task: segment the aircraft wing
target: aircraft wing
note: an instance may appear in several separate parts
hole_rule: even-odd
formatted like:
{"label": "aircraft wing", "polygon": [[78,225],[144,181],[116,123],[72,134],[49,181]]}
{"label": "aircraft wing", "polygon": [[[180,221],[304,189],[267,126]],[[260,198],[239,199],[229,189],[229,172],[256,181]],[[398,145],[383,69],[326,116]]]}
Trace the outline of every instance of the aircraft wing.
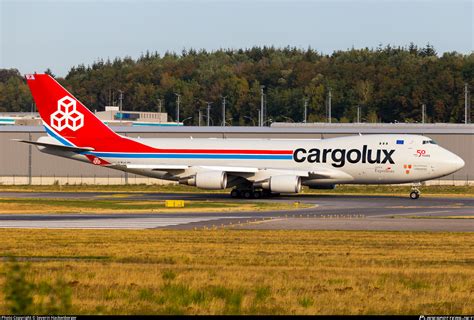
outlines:
{"label": "aircraft wing", "polygon": [[158,164],[154,165],[142,164],[128,164],[126,167],[130,169],[146,169],[154,171],[160,171],[179,170],[183,170],[191,168],[189,167],[191,166],[183,165],[168,165],[170,164],[162,165]]}
{"label": "aircraft wing", "polygon": [[260,181],[268,179],[272,176],[285,175],[293,175],[298,176],[304,179],[345,179],[352,178],[351,176],[339,169],[323,168],[324,167],[308,170],[275,169],[268,168],[246,167],[222,166],[198,166],[159,164],[129,164],[126,168],[133,169],[141,169],[155,171],[165,171],[171,174],[179,174],[184,176],[188,176],[197,173],[195,172],[214,171],[222,171],[232,176],[239,177],[252,181]]}
{"label": "aircraft wing", "polygon": [[162,165],[158,164],[154,165],[142,164],[129,164],[126,168],[135,169],[144,169],[164,171],[173,170],[177,170],[181,169],[183,170],[193,168],[202,169],[198,171],[224,171],[229,173],[244,172],[257,172],[259,168],[242,167],[220,166],[199,166],[177,165],[168,165],[170,164]]}
{"label": "aircraft wing", "polygon": [[199,168],[203,170],[210,171],[214,170],[219,171],[223,171],[236,176],[241,176],[245,178],[253,176],[260,178],[268,178],[277,175],[293,175],[298,176],[304,179],[344,179],[351,178],[351,176],[339,169],[325,168],[324,167],[308,170],[277,169],[267,168],[263,169],[255,167],[241,167],[219,166],[200,166]]}

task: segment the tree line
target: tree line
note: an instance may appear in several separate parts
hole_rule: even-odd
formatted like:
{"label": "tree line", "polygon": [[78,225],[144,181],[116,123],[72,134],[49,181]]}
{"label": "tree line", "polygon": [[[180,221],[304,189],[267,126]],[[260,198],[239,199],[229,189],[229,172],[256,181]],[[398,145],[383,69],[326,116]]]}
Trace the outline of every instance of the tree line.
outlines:
{"label": "tree line", "polygon": [[[304,104],[306,100],[308,122],[327,122],[329,93],[331,92],[331,110],[332,122],[355,122],[359,106],[362,122],[421,122],[422,104],[426,105],[426,122],[450,122],[459,123],[464,121],[464,86],[474,87],[474,54],[446,53],[439,55],[432,46],[418,47],[412,44],[406,47],[381,46],[374,49],[352,49],[325,55],[313,49],[262,47],[235,50],[223,49],[211,52],[204,50],[183,50],[180,54],[168,52],[163,55],[153,52],[146,52],[137,59],[128,57],[111,60],[99,60],[90,65],[81,64],[72,68],[64,78],[56,79],[92,110],[103,110],[106,105],[117,105],[120,91],[124,93],[123,106],[125,110],[142,111],[158,111],[159,107],[168,113],[171,121],[175,121],[177,94],[180,94],[180,120],[190,118],[185,124],[198,124],[198,110],[205,110],[209,101],[211,104],[211,124],[220,125],[222,120],[221,102],[226,96],[226,122],[233,125],[251,125],[258,121],[261,99],[261,87],[263,85],[267,118],[276,121],[303,122]],[[0,69],[0,111],[31,111],[32,98],[22,76],[16,69]]]}

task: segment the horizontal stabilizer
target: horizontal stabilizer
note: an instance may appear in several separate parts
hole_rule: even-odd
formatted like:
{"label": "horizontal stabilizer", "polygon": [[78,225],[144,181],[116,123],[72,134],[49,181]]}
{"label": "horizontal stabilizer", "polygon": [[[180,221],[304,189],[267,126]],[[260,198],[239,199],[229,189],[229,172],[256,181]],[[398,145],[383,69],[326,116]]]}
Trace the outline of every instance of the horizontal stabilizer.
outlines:
{"label": "horizontal stabilizer", "polygon": [[16,141],[35,145],[50,148],[54,148],[60,150],[74,152],[80,152],[93,151],[94,149],[90,147],[78,147],[61,145],[36,141],[31,141],[19,139],[13,139],[11,140]]}

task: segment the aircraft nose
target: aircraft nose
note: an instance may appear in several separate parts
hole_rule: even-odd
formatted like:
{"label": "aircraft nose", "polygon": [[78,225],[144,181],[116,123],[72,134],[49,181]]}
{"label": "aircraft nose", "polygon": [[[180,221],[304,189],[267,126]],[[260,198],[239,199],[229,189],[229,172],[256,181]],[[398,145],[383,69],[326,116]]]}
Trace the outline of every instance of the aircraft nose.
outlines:
{"label": "aircraft nose", "polygon": [[464,160],[460,157],[453,153],[451,153],[449,159],[450,160],[447,160],[449,166],[452,168],[453,172],[457,171],[461,169],[465,166],[465,164]]}
{"label": "aircraft nose", "polygon": [[465,165],[465,164],[464,160],[460,157],[456,155],[456,159],[454,161],[455,167],[456,165],[456,170],[458,170],[462,169]]}

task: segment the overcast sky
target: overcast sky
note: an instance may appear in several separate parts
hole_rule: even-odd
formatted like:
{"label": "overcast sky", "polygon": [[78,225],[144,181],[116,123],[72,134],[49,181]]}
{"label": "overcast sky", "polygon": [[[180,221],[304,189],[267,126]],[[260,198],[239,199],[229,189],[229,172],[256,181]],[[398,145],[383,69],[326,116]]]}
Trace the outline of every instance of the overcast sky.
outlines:
{"label": "overcast sky", "polygon": [[147,50],[163,53],[167,51],[181,52],[185,48],[206,49],[210,50],[222,48],[247,48],[255,45],[294,46],[301,48],[311,47],[321,52],[329,54],[336,50],[367,47],[372,48],[387,44],[407,46],[411,41],[421,47],[429,43],[439,52],[456,51],[463,53],[471,53],[473,49],[474,26],[473,19],[474,14],[473,1],[468,0],[408,1],[366,0],[348,1],[266,1],[245,0],[235,1],[84,1],[43,1],[0,0],[0,68],[18,68],[22,73],[41,72],[49,67],[56,75],[65,76],[71,67],[83,63],[90,64],[99,58],[103,59],[128,56],[137,57]]}

